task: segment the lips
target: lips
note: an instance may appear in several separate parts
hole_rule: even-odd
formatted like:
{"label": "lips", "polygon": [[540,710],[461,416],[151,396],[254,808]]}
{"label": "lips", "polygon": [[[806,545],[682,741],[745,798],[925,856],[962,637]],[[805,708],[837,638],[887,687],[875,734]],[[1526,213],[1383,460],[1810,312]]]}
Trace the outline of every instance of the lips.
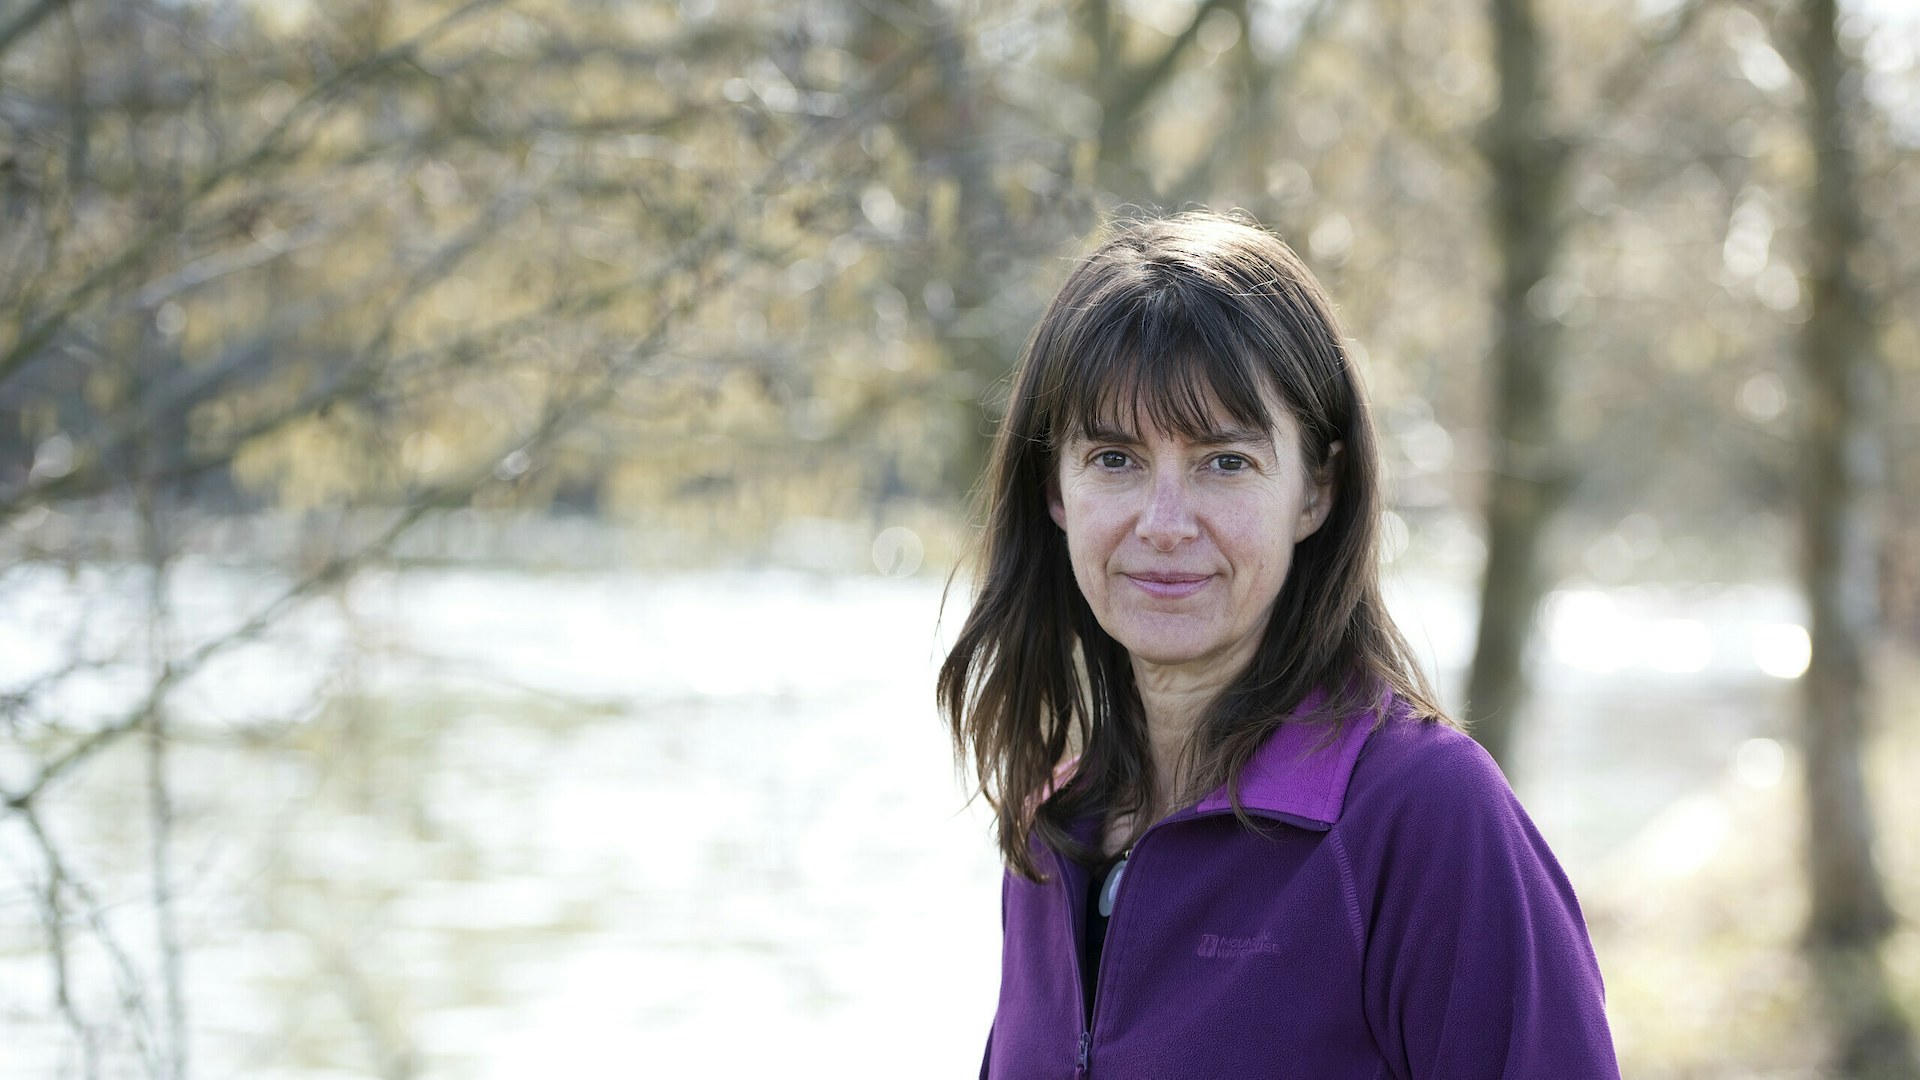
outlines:
{"label": "lips", "polygon": [[1124,575],[1129,581],[1152,597],[1163,599],[1179,599],[1193,595],[1201,590],[1211,579],[1212,575],[1157,572],[1142,573],[1128,573]]}

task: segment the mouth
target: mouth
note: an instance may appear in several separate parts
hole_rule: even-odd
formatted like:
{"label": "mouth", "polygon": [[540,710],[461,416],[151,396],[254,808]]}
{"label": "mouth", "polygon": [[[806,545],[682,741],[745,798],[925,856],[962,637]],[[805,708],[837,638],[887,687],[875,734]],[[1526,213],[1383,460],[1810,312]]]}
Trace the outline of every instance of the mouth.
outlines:
{"label": "mouth", "polygon": [[1193,595],[1201,590],[1211,579],[1213,575],[1154,572],[1125,574],[1129,581],[1151,596],[1162,599],[1177,599]]}

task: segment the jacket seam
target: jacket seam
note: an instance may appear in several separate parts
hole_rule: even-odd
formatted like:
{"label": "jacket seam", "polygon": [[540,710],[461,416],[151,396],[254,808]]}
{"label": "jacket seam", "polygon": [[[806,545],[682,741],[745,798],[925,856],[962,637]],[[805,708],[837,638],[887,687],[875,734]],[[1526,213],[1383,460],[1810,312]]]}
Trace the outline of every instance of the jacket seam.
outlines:
{"label": "jacket seam", "polygon": [[1356,880],[1346,847],[1338,829],[1329,830],[1328,841],[1332,848],[1348,917],[1349,929],[1357,956],[1364,964],[1365,952],[1364,921],[1361,914]]}
{"label": "jacket seam", "polygon": [[1361,911],[1357,881],[1344,840],[1337,828],[1329,831],[1327,841],[1331,846],[1348,917],[1348,925],[1354,946],[1356,970],[1359,974],[1360,1013],[1379,1060],[1376,1077],[1389,1078],[1395,1074],[1384,1046],[1383,1034],[1367,1001],[1366,921]]}

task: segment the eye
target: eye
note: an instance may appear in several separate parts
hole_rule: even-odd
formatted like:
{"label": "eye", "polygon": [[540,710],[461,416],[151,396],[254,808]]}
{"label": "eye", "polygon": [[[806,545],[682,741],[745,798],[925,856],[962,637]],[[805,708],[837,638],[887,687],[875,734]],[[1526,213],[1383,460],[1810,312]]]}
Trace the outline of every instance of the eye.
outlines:
{"label": "eye", "polygon": [[1102,468],[1113,470],[1124,469],[1129,463],[1129,458],[1124,452],[1113,450],[1105,450],[1096,454],[1094,458],[1095,464]]}
{"label": "eye", "polygon": [[1224,472],[1235,472],[1244,471],[1250,464],[1247,458],[1241,455],[1228,453],[1217,455],[1213,460],[1215,468]]}

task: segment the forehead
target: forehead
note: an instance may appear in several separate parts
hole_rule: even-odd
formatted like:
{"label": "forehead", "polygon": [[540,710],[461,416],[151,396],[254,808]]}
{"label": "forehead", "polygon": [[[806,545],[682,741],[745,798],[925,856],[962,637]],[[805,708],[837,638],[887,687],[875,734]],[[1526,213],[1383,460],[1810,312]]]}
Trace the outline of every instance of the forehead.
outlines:
{"label": "forehead", "polygon": [[1064,388],[1065,405],[1054,433],[1063,442],[1093,437],[1136,436],[1158,432],[1205,443],[1250,438],[1272,443],[1294,429],[1291,411],[1267,375],[1237,361],[1194,356],[1145,358],[1137,356],[1087,364]]}
{"label": "forehead", "polygon": [[1205,444],[1236,442],[1252,442],[1270,445],[1282,440],[1293,427],[1285,409],[1276,402],[1271,403],[1270,421],[1266,423],[1238,416],[1215,401],[1211,408],[1196,410],[1182,422],[1170,425],[1156,419],[1156,412],[1137,399],[1129,404],[1116,403],[1093,418],[1086,427],[1075,425],[1068,430],[1067,441],[1075,442],[1117,440],[1140,441],[1152,436],[1170,436]]}

